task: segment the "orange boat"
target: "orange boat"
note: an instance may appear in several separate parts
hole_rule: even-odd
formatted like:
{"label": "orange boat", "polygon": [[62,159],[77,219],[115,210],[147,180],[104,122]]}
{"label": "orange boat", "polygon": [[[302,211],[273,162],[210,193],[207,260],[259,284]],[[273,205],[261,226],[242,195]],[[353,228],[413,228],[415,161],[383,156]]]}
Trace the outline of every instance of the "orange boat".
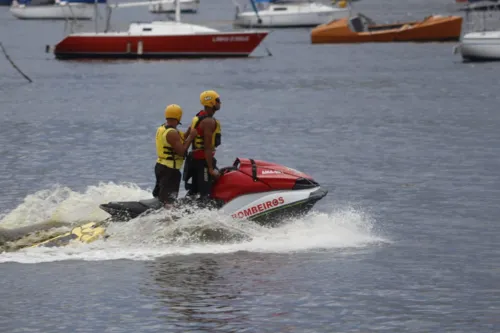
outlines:
{"label": "orange boat", "polygon": [[428,17],[421,21],[411,22],[406,22],[382,25],[378,25],[369,18],[361,14],[359,14],[353,17],[334,20],[328,23],[317,26],[311,32],[311,41],[313,44],[320,43],[355,43],[378,42],[424,42],[447,41],[459,41],[461,33],[462,21],[462,16],[447,16],[433,15]]}

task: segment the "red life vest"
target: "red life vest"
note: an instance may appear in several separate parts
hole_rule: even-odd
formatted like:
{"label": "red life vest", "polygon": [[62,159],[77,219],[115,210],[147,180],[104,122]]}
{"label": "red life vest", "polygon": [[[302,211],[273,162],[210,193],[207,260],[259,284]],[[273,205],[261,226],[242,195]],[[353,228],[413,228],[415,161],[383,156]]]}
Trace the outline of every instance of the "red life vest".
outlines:
{"label": "red life vest", "polygon": [[[202,110],[196,114],[192,122],[192,128],[195,128],[197,131],[197,135],[192,143],[192,150],[193,158],[198,159],[205,159],[205,155],[204,134],[201,128],[200,124],[203,119],[210,117],[206,111]],[[216,122],[216,128],[213,134],[212,139],[212,146],[214,149],[212,152],[212,158],[215,154],[215,148],[219,146],[221,142],[221,134],[220,125],[219,121],[213,118]]]}

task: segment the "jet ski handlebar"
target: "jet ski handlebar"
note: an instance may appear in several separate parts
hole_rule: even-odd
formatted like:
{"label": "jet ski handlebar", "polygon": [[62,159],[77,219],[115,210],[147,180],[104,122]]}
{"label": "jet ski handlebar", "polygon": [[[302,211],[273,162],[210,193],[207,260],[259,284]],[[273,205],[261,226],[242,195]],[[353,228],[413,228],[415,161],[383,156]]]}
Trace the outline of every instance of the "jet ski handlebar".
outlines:
{"label": "jet ski handlebar", "polygon": [[[231,171],[235,171],[238,170],[240,163],[241,163],[239,158],[236,158],[232,166],[228,167],[224,167],[218,170],[220,174],[221,175],[222,175]],[[250,162],[252,166],[252,177],[255,182],[257,179],[257,166],[254,160],[255,159],[249,159]]]}

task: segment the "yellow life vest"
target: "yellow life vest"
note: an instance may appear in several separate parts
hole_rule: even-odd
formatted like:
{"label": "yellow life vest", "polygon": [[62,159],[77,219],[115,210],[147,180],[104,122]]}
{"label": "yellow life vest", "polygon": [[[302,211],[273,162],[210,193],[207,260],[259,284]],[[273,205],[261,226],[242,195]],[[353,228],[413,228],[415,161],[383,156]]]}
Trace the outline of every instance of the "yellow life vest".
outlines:
{"label": "yellow life vest", "polygon": [[[199,112],[193,119],[191,124],[191,128],[197,128],[198,134],[193,141],[192,146],[193,151],[199,151],[199,154],[204,156],[204,147],[205,149],[204,140],[204,133],[200,130],[199,125],[202,120],[209,116],[203,114],[204,111]],[[212,146],[214,150],[213,155],[215,152],[215,148],[221,144],[221,127],[220,123],[217,119],[213,118],[216,122],[216,128],[212,136]],[[195,158],[203,158],[205,157],[199,156],[195,156]]]}
{"label": "yellow life vest", "polygon": [[156,149],[158,158],[156,162],[171,168],[178,169],[180,170],[183,164],[184,160],[184,155],[178,155],[170,144],[167,140],[167,135],[169,131],[174,130],[179,132],[181,139],[181,143],[185,142],[184,141],[184,134],[180,131],[173,127],[165,125],[161,125],[157,130],[156,135]]}

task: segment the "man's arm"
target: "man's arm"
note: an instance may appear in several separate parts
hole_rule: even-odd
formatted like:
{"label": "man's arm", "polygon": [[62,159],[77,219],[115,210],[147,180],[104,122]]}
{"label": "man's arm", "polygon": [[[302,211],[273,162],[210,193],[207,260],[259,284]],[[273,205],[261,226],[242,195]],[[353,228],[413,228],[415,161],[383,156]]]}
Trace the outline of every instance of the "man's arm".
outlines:
{"label": "man's arm", "polygon": [[190,125],[184,133],[184,138],[187,138],[189,135],[191,131],[191,127]]}
{"label": "man's arm", "polygon": [[167,141],[172,147],[177,154],[183,156],[188,149],[191,143],[197,135],[197,131],[194,129],[192,129],[182,145],[181,140],[179,133],[176,131],[169,131],[167,134]]}

